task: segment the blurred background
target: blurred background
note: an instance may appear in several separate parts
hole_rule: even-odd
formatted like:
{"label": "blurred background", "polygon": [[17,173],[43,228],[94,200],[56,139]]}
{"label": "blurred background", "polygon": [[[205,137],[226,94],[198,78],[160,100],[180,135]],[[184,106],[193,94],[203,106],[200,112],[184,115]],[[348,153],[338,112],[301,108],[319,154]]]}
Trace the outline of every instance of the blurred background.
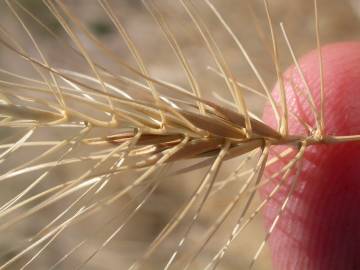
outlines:
{"label": "blurred background", "polygon": [[[173,176],[158,176],[165,178],[152,197],[130,223],[111,243],[86,265],[83,269],[127,269],[131,263],[145,252],[146,248],[171,218],[177,210],[189,197],[207,169],[201,169],[190,173]],[[159,27],[140,1],[136,0],[109,1],[112,8],[132,38],[153,77],[188,88],[186,76]],[[275,84],[276,78],[271,53],[271,42],[263,2],[259,0],[214,0],[213,2],[244,46],[270,88]],[[216,95],[228,100],[230,96],[221,79],[209,69],[215,65],[192,21],[178,1],[156,0],[156,4],[170,27],[189,62],[198,81],[204,98],[224,104]],[[30,265],[28,269],[49,269],[58,259],[84,239],[90,240],[56,269],[73,269],[89,256],[119,224],[119,220],[103,229],[100,234],[93,234],[94,228],[101,227],[102,221],[115,215],[122,204],[127,203],[125,199],[75,226],[47,248],[46,252]],[[284,71],[291,63],[290,55],[280,31],[279,23],[283,21],[297,57],[316,47],[313,0],[268,0],[279,45],[281,67]],[[59,39],[53,37],[14,3],[16,10],[39,44],[51,66],[61,69],[68,69],[90,74],[89,66],[65,44],[71,41],[59,23],[40,0],[19,1],[53,32]],[[359,39],[360,0],[318,0],[321,40],[322,44]],[[135,63],[125,44],[100,5],[95,0],[61,1],[105,44],[117,53],[120,59],[135,67]],[[239,49],[209,8],[201,1],[195,0],[194,5],[210,30],[236,78],[242,83],[257,89],[261,88]],[[51,209],[45,210],[0,234],[0,262],[4,262],[19,252],[24,239],[29,238],[54,217],[54,212],[64,208],[63,204],[57,204]],[[265,236],[259,216],[231,247],[218,269],[246,269],[257,248]],[[185,257],[193,252],[192,245],[199,245],[201,238],[227,204],[237,187],[236,183],[210,200],[198,223],[194,226],[190,241],[185,247]],[[0,18],[2,37],[16,40],[28,54],[37,58],[36,50],[20,24],[5,2],[0,1]],[[151,258],[143,269],[162,269],[172,249],[176,245],[192,216],[190,214],[174,233]],[[0,45],[0,68],[30,77],[39,77],[27,62]],[[191,269],[202,269],[229,235],[237,217],[235,213],[214,238]],[[80,29],[75,29],[77,34],[83,42],[92,59],[114,73],[136,78],[128,71],[115,64],[86,39]],[[30,183],[25,181],[27,177],[0,184],[0,200],[2,204]],[[52,181],[59,183],[65,179],[70,179],[76,172],[87,170],[88,164],[61,167],[52,174]],[[250,94],[247,98],[250,109],[260,117],[264,101]],[[254,269],[271,269],[270,254],[265,250]],[[218,178],[225,178],[240,162],[241,158],[226,162]],[[50,130],[42,137],[51,140],[69,136],[66,132]],[[5,172],[17,162],[11,160],[1,165],[0,170]],[[39,152],[26,150],[23,155],[29,159]],[[27,258],[12,265],[7,269],[18,269]],[[1,73],[0,80],[10,80],[5,74]],[[3,128],[0,133],[12,132]],[[126,218],[126,211],[119,219]],[[131,179],[127,174],[120,177]],[[124,183],[114,187],[124,187]]]}

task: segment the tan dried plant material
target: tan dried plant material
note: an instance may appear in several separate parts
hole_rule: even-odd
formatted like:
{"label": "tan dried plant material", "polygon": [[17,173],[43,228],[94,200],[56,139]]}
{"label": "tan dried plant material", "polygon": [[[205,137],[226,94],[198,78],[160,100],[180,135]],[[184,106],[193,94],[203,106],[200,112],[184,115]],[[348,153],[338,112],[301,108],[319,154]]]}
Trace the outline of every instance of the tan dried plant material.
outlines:
{"label": "tan dried plant material", "polygon": [[[154,52],[144,56],[143,44],[137,43],[123,18],[126,10],[116,9],[123,4],[100,0],[91,3],[107,20],[121,48],[120,52],[106,41],[102,41],[79,15],[79,6],[69,1],[36,1],[56,24],[55,31],[22,1],[4,1],[5,12],[16,22],[26,42],[21,42],[4,26],[0,25],[0,41],[2,49],[32,70],[31,76],[0,67],[0,151],[0,186],[3,191],[0,208],[1,251],[0,269],[193,269],[234,269],[224,256],[236,241],[241,242],[244,233],[257,219],[262,208],[279,189],[288,175],[300,171],[303,155],[309,145],[337,143],[360,140],[360,135],[338,136],[326,134],[324,124],[325,89],[321,82],[321,106],[317,106],[303,74],[284,24],[275,26],[270,4],[265,0],[261,4],[264,23],[257,23],[255,18],[254,35],[264,36],[280,91],[279,101],[273,97],[267,81],[240,39],[215,4],[211,0],[197,1],[179,0],[176,5],[191,26],[196,40],[212,61],[208,71],[209,76],[221,82],[223,92],[217,92],[214,98],[209,98],[211,83],[205,87],[199,78],[186,51],[160,1],[145,0],[135,4],[153,23],[159,35],[173,56],[184,79],[181,85],[154,76],[146,61]],[[288,108],[280,58],[285,43],[305,86],[301,93],[308,102],[315,120],[312,127]],[[214,24],[229,38],[259,87],[252,87],[241,81],[229,62],[213,30]],[[67,52],[80,69],[62,68],[49,60],[38,35],[29,26],[34,25],[63,48],[57,53]],[[278,124],[276,128],[268,126],[252,110],[251,101],[264,98],[272,108]],[[278,220],[275,220],[270,231],[254,239],[260,240],[252,250],[253,257],[235,258],[240,266],[251,268],[257,260]],[[278,176],[282,179],[268,197],[261,201],[256,196],[256,190]],[[278,172],[268,177],[263,177],[264,169],[278,160],[291,155],[291,160]],[[321,47],[317,5],[314,0],[315,25],[313,32],[321,61]],[[289,121],[301,121],[306,132],[300,135],[289,132]],[[279,220],[296,183],[296,176],[277,216]],[[278,157],[268,158],[272,147],[280,145],[284,147]],[[211,17],[212,22],[204,18],[204,11]],[[231,103],[221,96],[231,97]],[[322,79],[322,61],[319,68]],[[168,215],[159,215],[164,210]]]}

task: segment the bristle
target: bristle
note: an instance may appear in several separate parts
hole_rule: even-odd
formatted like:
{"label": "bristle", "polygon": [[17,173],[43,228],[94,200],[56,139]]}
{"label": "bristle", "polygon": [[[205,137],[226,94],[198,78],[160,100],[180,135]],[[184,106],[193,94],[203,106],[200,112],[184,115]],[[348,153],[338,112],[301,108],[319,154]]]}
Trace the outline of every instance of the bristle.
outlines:
{"label": "bristle", "polygon": [[[226,14],[210,0],[201,3],[185,0],[169,4],[170,12],[163,12],[164,3],[151,0],[135,2],[148,20],[140,28],[151,21],[165,38],[166,48],[171,50],[181,74],[174,74],[185,81],[174,82],[157,75],[147,58],[161,60],[160,51],[148,52],[126,20],[129,16],[117,6],[126,4],[100,0],[94,1],[94,6],[107,20],[115,33],[111,38],[116,39],[116,50],[109,40],[101,40],[77,12],[75,4],[60,0],[55,1],[43,0],[41,6],[60,28],[55,31],[23,2],[5,0],[6,11],[20,28],[24,42],[0,23],[0,43],[6,53],[21,60],[24,66],[15,71],[6,66],[0,68],[0,187],[5,193],[0,205],[0,231],[2,235],[14,233],[14,241],[1,237],[0,248],[4,246],[7,253],[0,257],[0,269],[52,269],[65,268],[82,269],[95,264],[96,257],[116,256],[116,264],[122,269],[169,269],[215,269],[231,261],[236,261],[235,268],[254,267],[284,212],[296,186],[304,155],[310,145],[360,141],[360,135],[336,136],[326,133],[324,110],[326,106],[318,8],[318,2],[314,0],[315,27],[314,34],[319,57],[320,89],[320,107],[315,104],[314,97],[295,53],[296,45],[281,22],[282,36],[276,37],[275,13],[270,1],[264,0],[260,12],[255,4],[250,8],[264,48],[269,51],[274,77],[269,82],[244,38],[238,36]],[[264,207],[285,186],[289,186],[269,230],[261,236],[251,236],[255,242],[248,257],[237,256],[227,261],[227,255],[236,242],[245,243],[242,238]],[[305,88],[294,87],[310,106],[314,121],[302,118],[293,111],[288,102],[285,84],[290,83],[282,76],[283,56],[289,53]],[[170,18],[180,12],[196,34],[194,40],[212,64],[201,63],[209,78],[198,76],[195,54],[185,47],[180,36],[182,26],[174,27]],[[38,27],[57,44],[72,53],[58,56],[73,62],[75,68],[64,68],[49,56],[40,36],[31,26]],[[245,80],[229,59],[226,49],[231,47],[245,59],[246,73],[254,76],[257,87]],[[277,126],[269,126],[255,113],[253,104],[258,99],[269,103]],[[262,200],[258,201],[257,192],[275,179],[280,179]],[[304,126],[304,132],[293,134],[288,125],[293,120]],[[283,167],[273,174],[264,176],[264,171],[275,163]],[[277,82],[279,93],[271,93],[269,84]],[[225,35],[219,38],[214,28],[220,28]],[[158,40],[156,33],[150,32],[151,39]],[[287,45],[288,52],[281,51],[283,43]],[[156,216],[163,208],[167,215]],[[170,74],[176,72],[161,64]],[[222,40],[230,37],[231,46]],[[281,151],[273,153],[275,146]],[[214,93],[215,100],[208,93]]]}

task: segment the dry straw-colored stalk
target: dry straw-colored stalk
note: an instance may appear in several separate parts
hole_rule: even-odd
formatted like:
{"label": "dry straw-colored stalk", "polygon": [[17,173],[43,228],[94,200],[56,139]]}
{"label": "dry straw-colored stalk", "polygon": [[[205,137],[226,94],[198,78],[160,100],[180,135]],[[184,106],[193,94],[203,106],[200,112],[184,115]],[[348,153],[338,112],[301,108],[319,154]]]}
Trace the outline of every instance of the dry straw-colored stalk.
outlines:
{"label": "dry straw-colored stalk", "polygon": [[[0,269],[24,269],[44,265],[49,269],[87,268],[98,255],[106,262],[106,249],[116,253],[118,269],[161,269],[233,269],[221,266],[224,256],[235,240],[241,242],[241,234],[258,215],[262,208],[278,190],[289,174],[300,171],[302,157],[309,145],[337,143],[360,140],[359,134],[340,137],[325,133],[324,120],[324,88],[322,82],[320,87],[321,105],[317,107],[298,62],[284,25],[281,23],[282,37],[276,36],[273,20],[267,0],[262,1],[268,26],[267,33],[271,39],[270,47],[280,91],[279,100],[275,100],[266,82],[242,43],[210,0],[204,0],[201,5],[233,40],[262,89],[256,90],[240,82],[228,63],[224,54],[195,1],[180,0],[178,4],[191,22],[199,40],[211,56],[215,66],[209,73],[224,81],[224,86],[233,99],[230,107],[206,98],[208,93],[201,87],[189,61],[157,2],[149,0],[141,2],[162,32],[183,70],[189,87],[182,87],[152,76],[137,45],[121,20],[117,10],[107,0],[97,0],[98,8],[103,10],[132,57],[135,64],[129,63],[118,53],[95,35],[63,0],[42,2],[68,36],[65,40],[19,1],[4,0],[7,10],[22,28],[24,34],[33,48],[31,53],[22,46],[5,27],[0,26],[0,44],[14,57],[19,57],[33,68],[35,75],[30,77],[1,68],[0,84],[1,166],[0,187],[8,192],[1,198],[0,213],[0,230],[2,235],[13,232],[15,236],[1,237],[7,249],[0,261]],[[141,234],[147,224],[141,216],[161,186],[171,178],[184,175],[191,178],[192,192],[177,203],[176,209],[160,229],[156,228],[146,245],[133,243],[126,236],[126,232],[134,236],[131,226]],[[298,135],[289,133],[289,122],[297,118],[288,107],[280,62],[279,39],[286,42],[304,85],[303,94],[312,110],[315,125],[305,125],[306,133]],[[40,43],[27,25],[29,20],[73,53],[90,72],[85,72],[61,68],[49,63]],[[279,124],[276,129],[265,124],[249,110],[248,93],[267,99]],[[231,193],[214,221],[199,233],[202,213],[211,211],[213,198],[223,191]],[[251,268],[257,260],[268,238],[285,208],[296,182],[295,176],[281,209],[270,230],[260,241],[252,259],[243,261]],[[258,188],[279,175],[282,179],[267,198],[255,205],[255,194]],[[265,167],[276,162],[278,158],[293,155],[292,159],[282,170],[262,180]],[[226,178],[219,172],[226,160],[237,159],[237,166]],[[321,54],[317,4],[314,0],[316,46],[321,60]],[[94,48],[116,68],[110,69],[95,60],[92,52]],[[286,146],[277,158],[269,159],[269,150],[278,145]],[[223,242],[211,243],[218,232],[223,238]],[[204,177],[193,173],[205,169]],[[235,193],[227,190],[235,183]],[[319,72],[322,79],[322,65],[320,60]],[[157,207],[165,207],[160,203],[152,203]],[[178,188],[179,193],[186,191],[182,188]]]}

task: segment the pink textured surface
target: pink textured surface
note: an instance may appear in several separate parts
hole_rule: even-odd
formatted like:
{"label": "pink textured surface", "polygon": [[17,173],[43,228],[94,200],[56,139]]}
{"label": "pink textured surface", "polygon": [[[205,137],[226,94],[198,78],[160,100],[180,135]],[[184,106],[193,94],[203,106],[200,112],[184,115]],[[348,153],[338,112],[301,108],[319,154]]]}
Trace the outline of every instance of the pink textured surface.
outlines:
{"label": "pink textured surface", "polygon": [[[309,147],[305,153],[303,165],[294,194],[291,198],[283,215],[269,240],[275,269],[360,269],[360,142],[355,142],[336,145],[316,146]],[[327,134],[342,135],[360,134],[360,43],[354,42],[327,45],[323,47],[324,77],[325,81],[326,101],[325,117]],[[289,108],[293,112],[298,113],[300,117],[313,124],[314,118],[309,106],[303,98],[295,93],[294,89],[303,87],[299,75],[294,67],[290,67],[285,73]],[[318,56],[317,52],[313,51],[299,60],[313,95],[318,106],[320,87]],[[292,175],[287,183],[273,199],[267,205],[263,212],[266,220],[265,224],[268,229],[276,216],[289,188]],[[281,169],[288,160],[279,161],[264,173],[268,175]],[[293,119],[290,125],[291,133],[304,133],[304,128]],[[264,120],[273,126],[275,122],[271,109],[267,107],[264,114]],[[275,186],[279,178],[262,189],[263,196],[269,193]],[[275,148],[271,155],[275,154]]]}

